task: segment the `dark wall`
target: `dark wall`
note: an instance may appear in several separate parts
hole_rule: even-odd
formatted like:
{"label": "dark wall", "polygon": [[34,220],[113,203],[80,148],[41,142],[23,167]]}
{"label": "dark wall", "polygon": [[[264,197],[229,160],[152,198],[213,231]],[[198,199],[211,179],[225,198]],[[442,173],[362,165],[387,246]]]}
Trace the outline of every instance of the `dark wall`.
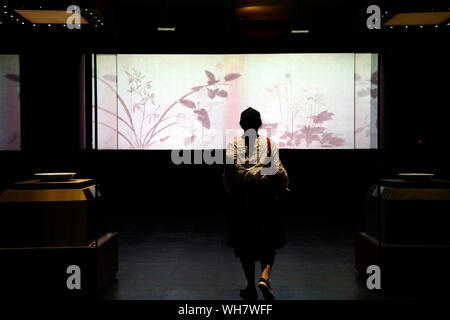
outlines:
{"label": "dark wall", "polygon": [[439,37],[433,36],[427,37],[423,36],[418,38],[407,37],[397,44],[387,49],[384,56],[386,74],[385,85],[385,132],[386,150],[384,150],[383,165],[386,170],[386,174],[393,174],[399,171],[418,171],[433,172],[442,178],[450,178],[449,166],[450,160],[448,149],[450,136],[448,132],[450,113],[448,93],[450,86],[449,71],[450,73],[449,49]]}

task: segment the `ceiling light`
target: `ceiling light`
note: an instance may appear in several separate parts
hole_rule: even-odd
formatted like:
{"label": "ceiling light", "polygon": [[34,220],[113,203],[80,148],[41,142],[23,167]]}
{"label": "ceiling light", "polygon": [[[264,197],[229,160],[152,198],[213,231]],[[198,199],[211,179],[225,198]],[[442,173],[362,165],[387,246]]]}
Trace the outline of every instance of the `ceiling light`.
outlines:
{"label": "ceiling light", "polygon": [[291,33],[294,34],[298,34],[302,33],[304,34],[309,33],[309,30],[307,29],[291,29]]}
{"label": "ceiling light", "polygon": [[[61,24],[61,25],[66,23],[69,16],[65,10],[13,10],[27,20],[32,23],[41,24]],[[88,24],[88,21],[81,15],[81,24]]]}
{"label": "ceiling light", "polygon": [[159,31],[175,31],[176,27],[177,26],[158,26],[157,29]]}
{"label": "ceiling light", "polygon": [[402,13],[398,13],[393,16],[387,21],[383,25],[428,25],[439,24],[445,21],[450,18],[450,11],[442,11],[440,12],[420,12]]}

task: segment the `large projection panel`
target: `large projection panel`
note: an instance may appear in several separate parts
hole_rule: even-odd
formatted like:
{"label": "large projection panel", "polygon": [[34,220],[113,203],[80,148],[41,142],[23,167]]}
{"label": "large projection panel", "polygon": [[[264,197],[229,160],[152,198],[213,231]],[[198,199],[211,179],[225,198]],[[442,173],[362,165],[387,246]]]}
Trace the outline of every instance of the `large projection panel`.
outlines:
{"label": "large projection panel", "polygon": [[[364,79],[372,72],[373,64],[365,61],[373,55],[367,53],[356,59],[355,54],[249,54],[245,55],[118,55],[116,66],[114,56],[99,55],[97,60],[98,94],[98,149],[223,149],[234,136],[242,134],[238,122],[240,112],[250,106],[260,111],[264,122],[260,133],[274,139],[281,148],[311,149],[316,148],[334,148],[345,149],[373,147],[373,124],[370,106],[372,99],[365,97],[356,104],[355,79]],[[370,89],[370,82],[359,80],[358,90]],[[358,140],[355,135],[355,126],[365,128],[357,130]],[[354,74],[359,69],[360,78]]]}
{"label": "large projection panel", "polygon": [[0,150],[20,150],[20,86],[19,55],[0,55]]}

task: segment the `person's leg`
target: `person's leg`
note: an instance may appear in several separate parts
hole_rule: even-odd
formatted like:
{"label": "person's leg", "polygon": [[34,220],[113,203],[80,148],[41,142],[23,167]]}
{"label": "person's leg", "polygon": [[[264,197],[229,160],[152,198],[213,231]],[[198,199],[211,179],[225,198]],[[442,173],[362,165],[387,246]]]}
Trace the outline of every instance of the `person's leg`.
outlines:
{"label": "person's leg", "polygon": [[241,262],[246,279],[248,283],[248,288],[255,288],[255,264],[254,260],[247,258],[241,258]]}
{"label": "person's leg", "polygon": [[243,288],[240,289],[240,295],[243,299],[248,300],[257,300],[258,297],[256,288],[255,283],[255,261],[252,259],[246,258],[242,258],[241,256],[241,262],[247,282],[248,283],[247,287]]}
{"label": "person's leg", "polygon": [[261,260],[261,267],[262,271],[260,280],[258,282],[258,286],[262,292],[265,300],[273,300],[275,299],[275,295],[271,287],[269,278],[271,270],[272,270],[275,256],[275,251],[273,250],[269,250],[271,251],[266,251]]}
{"label": "person's leg", "polygon": [[270,275],[271,270],[272,270],[275,257],[275,252],[274,250],[270,250],[264,254],[261,260],[261,278],[268,280]]}

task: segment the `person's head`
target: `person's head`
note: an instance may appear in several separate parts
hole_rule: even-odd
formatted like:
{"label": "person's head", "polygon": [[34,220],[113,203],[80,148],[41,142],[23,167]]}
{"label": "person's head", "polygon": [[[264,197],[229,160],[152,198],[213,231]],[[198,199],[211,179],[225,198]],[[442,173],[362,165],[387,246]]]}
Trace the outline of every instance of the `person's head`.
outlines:
{"label": "person's head", "polygon": [[260,113],[256,110],[250,107],[249,107],[241,113],[240,118],[240,125],[243,130],[246,131],[249,129],[254,129],[256,132],[261,127],[262,123],[261,117]]}

